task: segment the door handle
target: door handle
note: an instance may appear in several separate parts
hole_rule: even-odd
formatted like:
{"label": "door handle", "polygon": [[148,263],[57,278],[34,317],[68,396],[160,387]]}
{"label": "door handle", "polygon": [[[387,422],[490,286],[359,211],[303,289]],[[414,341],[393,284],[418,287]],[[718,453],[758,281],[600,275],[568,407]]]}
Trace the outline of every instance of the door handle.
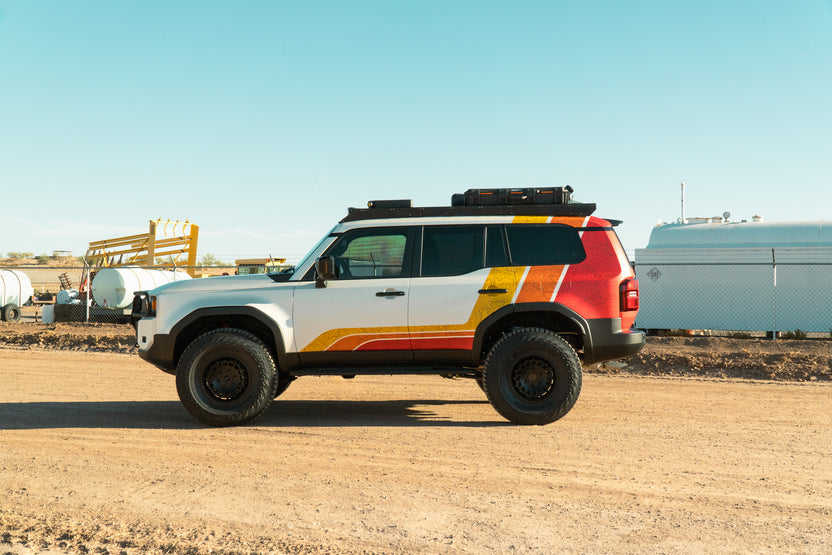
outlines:
{"label": "door handle", "polygon": [[480,294],[502,294],[507,293],[507,289],[501,288],[496,288],[492,289],[481,289],[477,292]]}
{"label": "door handle", "polygon": [[386,297],[405,296],[405,291],[390,290],[386,290],[384,291],[379,291],[374,294],[378,297]]}

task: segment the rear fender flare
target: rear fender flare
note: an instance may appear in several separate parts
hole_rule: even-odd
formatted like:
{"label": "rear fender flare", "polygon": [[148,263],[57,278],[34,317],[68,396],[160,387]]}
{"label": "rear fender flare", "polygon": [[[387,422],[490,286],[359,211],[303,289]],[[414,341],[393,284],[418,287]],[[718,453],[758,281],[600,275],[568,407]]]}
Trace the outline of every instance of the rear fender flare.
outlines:
{"label": "rear fender flare", "polygon": [[481,322],[476,329],[472,351],[472,359],[478,359],[485,340],[493,328],[500,325],[500,322],[508,318],[520,316],[524,313],[539,313],[556,314],[572,322],[580,332],[584,353],[590,353],[592,349],[592,340],[591,329],[587,321],[573,310],[559,303],[542,302],[524,303],[508,305],[494,312]]}

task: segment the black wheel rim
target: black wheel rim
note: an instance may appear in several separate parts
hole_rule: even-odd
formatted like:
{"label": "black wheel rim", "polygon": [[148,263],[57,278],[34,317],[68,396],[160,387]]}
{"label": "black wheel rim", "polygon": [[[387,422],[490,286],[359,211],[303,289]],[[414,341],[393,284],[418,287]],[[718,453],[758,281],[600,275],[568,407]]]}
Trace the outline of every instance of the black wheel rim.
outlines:
{"label": "black wheel rim", "polygon": [[233,401],[241,397],[245,391],[248,384],[248,374],[243,364],[238,360],[231,358],[213,360],[206,368],[203,374],[203,384],[208,394],[215,399],[224,402]]}
{"label": "black wheel rim", "polygon": [[549,396],[555,390],[555,372],[551,365],[543,359],[534,357],[524,359],[514,366],[511,376],[512,387],[517,395],[528,401],[539,401]]}

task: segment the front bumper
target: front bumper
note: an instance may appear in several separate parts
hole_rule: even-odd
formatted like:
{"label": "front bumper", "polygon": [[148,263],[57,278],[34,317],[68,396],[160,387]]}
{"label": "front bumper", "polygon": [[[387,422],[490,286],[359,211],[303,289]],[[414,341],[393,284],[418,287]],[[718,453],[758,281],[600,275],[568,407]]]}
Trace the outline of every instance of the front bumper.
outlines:
{"label": "front bumper", "polygon": [[155,334],[155,319],[151,317],[138,320],[137,325],[137,343],[139,356],[144,360],[153,364],[164,371],[170,373],[175,373],[174,356],[174,343],[171,336],[167,334]]}

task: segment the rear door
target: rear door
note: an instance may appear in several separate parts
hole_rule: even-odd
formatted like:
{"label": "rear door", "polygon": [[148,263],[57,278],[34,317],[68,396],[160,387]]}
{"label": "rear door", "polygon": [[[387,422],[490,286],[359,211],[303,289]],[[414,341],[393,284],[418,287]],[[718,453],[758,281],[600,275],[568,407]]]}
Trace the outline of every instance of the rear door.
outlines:
{"label": "rear door", "polygon": [[411,342],[416,360],[450,359],[467,358],[472,347],[477,326],[489,315],[510,303],[516,286],[515,268],[509,268],[501,225],[448,225],[444,226],[424,226],[421,239],[421,260],[411,282],[409,302],[409,321]]}

